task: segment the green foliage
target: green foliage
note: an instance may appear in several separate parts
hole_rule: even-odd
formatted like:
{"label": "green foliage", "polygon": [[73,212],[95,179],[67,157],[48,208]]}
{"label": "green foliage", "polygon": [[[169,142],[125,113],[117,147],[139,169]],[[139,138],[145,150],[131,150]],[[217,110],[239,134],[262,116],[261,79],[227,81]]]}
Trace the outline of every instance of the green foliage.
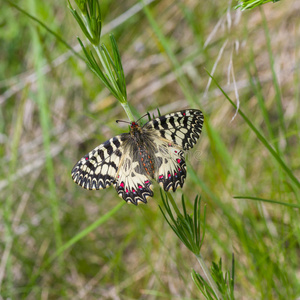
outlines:
{"label": "green foliage", "polygon": [[79,38],[78,39],[81,46],[87,59],[87,65],[104,84],[117,99],[123,104],[127,104],[127,99],[125,79],[124,73],[122,67],[120,63],[120,58],[116,44],[113,35],[111,35],[111,40],[114,50],[114,56],[116,60],[114,62],[109,53],[107,49],[104,45],[96,50],[102,62],[102,65],[105,71],[104,73],[95,58],[92,52],[88,52],[86,48],[83,44]]}
{"label": "green foliage", "polygon": [[[203,219],[201,223],[201,197],[196,196],[195,198],[193,207],[194,211],[192,216],[187,213],[184,196],[182,196],[182,205],[183,213],[181,213],[173,198],[169,193],[164,195],[161,191],[161,196],[163,204],[164,210],[159,206],[162,213],[165,219],[174,232],[184,245],[196,256],[201,267],[206,276],[206,280],[193,270],[192,275],[193,280],[203,295],[208,299],[230,299],[234,299],[234,261],[232,264],[232,278],[230,277],[230,273],[226,272],[225,277],[223,277],[222,266],[221,258],[218,265],[214,263],[210,272],[205,264],[201,254],[201,248],[203,244],[205,233],[206,205],[204,208]],[[169,199],[173,208],[175,215],[174,214],[168,200]]]}
{"label": "green foliage", "polygon": [[[222,299],[231,300],[235,299],[234,294],[234,259],[232,259],[232,269],[231,273],[228,271],[224,273],[222,270],[222,260],[220,259],[218,264],[212,262],[211,273],[212,278],[216,283]],[[213,299],[217,300],[219,297],[210,286],[202,276],[194,270],[192,272],[192,278],[197,287],[201,292],[206,299]]]}
{"label": "green foliage", "polygon": [[81,29],[84,34],[93,45],[98,45],[100,42],[102,23],[100,5],[99,1],[91,0],[74,0],[81,11],[82,17],[80,17],[76,10],[72,8],[70,1],[68,0],[70,10],[73,16],[79,25]]}
{"label": "green foliage", "polygon": [[[182,196],[182,201],[183,215],[179,210],[172,196],[168,193],[168,198],[161,193],[165,213],[161,206],[159,206],[162,213],[165,219],[178,237],[189,250],[196,255],[200,255],[201,246],[202,246],[205,234],[205,224],[206,208],[204,207],[203,226],[202,233],[201,237],[201,224],[200,220],[201,208],[201,198],[196,195],[194,202],[194,212],[193,216],[189,215],[186,210],[184,196]],[[167,199],[169,198],[172,205],[176,213],[176,218],[174,215]]]}
{"label": "green foliage", "polygon": [[238,4],[235,8],[241,8],[241,10],[252,9],[258,6],[264,5],[265,4],[271,2],[275,3],[281,1],[279,0],[240,0]]}
{"label": "green foliage", "polygon": [[111,46],[113,51],[113,59],[108,50],[104,44],[100,45],[100,41],[102,25],[102,20],[99,0],[81,0],[76,2],[81,12],[81,17],[73,7],[68,0],[69,4],[69,8],[73,16],[79,25],[82,31],[92,45],[101,63],[100,65],[93,55],[92,51],[88,51],[79,37],[78,40],[81,46],[87,60],[86,63],[91,70],[102,82],[122,105],[126,112],[130,121],[134,121],[134,118],[128,105],[127,100],[126,83],[120,55],[114,36],[110,35]]}

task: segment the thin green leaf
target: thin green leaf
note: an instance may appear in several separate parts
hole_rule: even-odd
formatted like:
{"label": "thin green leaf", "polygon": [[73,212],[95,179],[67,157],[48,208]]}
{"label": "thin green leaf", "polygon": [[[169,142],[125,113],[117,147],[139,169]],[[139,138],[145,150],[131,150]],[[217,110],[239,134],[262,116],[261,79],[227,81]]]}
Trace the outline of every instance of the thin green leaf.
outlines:
{"label": "thin green leaf", "polygon": [[232,253],[232,267],[230,281],[230,296],[233,300],[234,298],[234,284],[235,272],[235,268],[234,253]]}
{"label": "thin green leaf", "polygon": [[[204,205],[203,218],[202,234],[202,236],[200,244],[200,248],[201,248],[204,241],[206,230],[206,204]],[[199,222],[199,237],[200,235],[200,220]]]}
{"label": "thin green leaf", "polygon": [[276,2],[281,1],[279,0],[242,0],[244,1],[239,1],[238,5],[235,6],[235,9],[239,8],[243,11],[247,9],[252,9],[261,5],[271,2],[275,3]]}
{"label": "thin green leaf", "polygon": [[96,47],[95,48],[101,61],[103,67],[105,71],[105,75],[108,79],[110,83],[114,90],[115,95],[117,95],[116,98],[122,103],[127,103],[127,100],[122,93],[121,89],[119,87],[116,76],[116,67],[105,45],[102,45],[100,49]]}
{"label": "thin green leaf", "polygon": [[247,199],[252,200],[265,202],[269,203],[278,204],[290,207],[296,208],[300,208],[300,205],[296,204],[282,202],[274,200],[259,198],[260,197],[244,196],[235,196],[234,199]]}
{"label": "thin green leaf", "polygon": [[158,116],[161,117],[161,114],[159,108],[157,108]]}
{"label": "thin green leaf", "polygon": [[110,37],[113,51],[114,55],[114,60],[116,65],[119,82],[119,86],[125,99],[127,99],[126,83],[125,78],[124,71],[122,65],[121,58],[116,41],[113,34],[111,34]]}
{"label": "thin green leaf", "polygon": [[69,5],[68,7],[73,16],[81,29],[84,34],[91,43],[93,41],[93,37],[90,34],[86,27],[86,25],[83,21],[82,19],[77,12],[71,5],[70,1],[68,0]]}
{"label": "thin green leaf", "polygon": [[200,245],[200,202],[198,207],[198,195],[197,195],[194,202],[194,230],[196,242],[197,245]]}
{"label": "thin green leaf", "polygon": [[80,39],[79,37],[78,40],[86,57],[86,62],[88,66],[91,70],[103,83],[118,100],[118,96],[115,91],[115,90],[99,66],[95,58],[94,57],[92,52],[88,53],[87,49],[85,47]]}

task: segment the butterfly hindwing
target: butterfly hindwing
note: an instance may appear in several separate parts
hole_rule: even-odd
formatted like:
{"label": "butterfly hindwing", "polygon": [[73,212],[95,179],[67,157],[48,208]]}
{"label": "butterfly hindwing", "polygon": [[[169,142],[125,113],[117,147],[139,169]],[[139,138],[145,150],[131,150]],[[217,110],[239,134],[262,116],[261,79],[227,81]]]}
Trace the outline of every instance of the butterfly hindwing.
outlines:
{"label": "butterfly hindwing", "polygon": [[86,189],[92,189],[94,190],[103,189],[111,185],[115,181],[115,177],[118,171],[120,161],[123,153],[122,146],[124,142],[128,139],[129,135],[127,132],[123,134],[119,135],[112,138],[94,149],[78,161],[73,168],[71,174],[74,182]]}
{"label": "butterfly hindwing", "polygon": [[154,119],[150,121],[144,125],[143,129],[148,130],[155,130],[162,138],[167,140],[172,143],[179,146],[182,150],[188,150],[194,146],[198,139],[201,133],[204,119],[204,117],[201,111],[193,109],[184,110],[168,114]]}
{"label": "butterfly hindwing", "polygon": [[155,154],[157,163],[157,170],[155,175],[158,183],[163,187],[165,191],[169,191],[171,189],[175,192],[178,186],[182,187],[184,183],[186,176],[186,166],[184,156],[184,152],[171,144],[160,140],[156,141],[158,152]]}
{"label": "butterfly hindwing", "polygon": [[151,188],[152,183],[149,179],[145,171],[141,166],[140,161],[136,159],[136,155],[132,155],[132,149],[124,152],[124,157],[120,166],[115,187],[120,197],[122,197],[126,202],[131,203],[136,205],[140,202],[147,203],[147,197],[153,197],[153,192]]}

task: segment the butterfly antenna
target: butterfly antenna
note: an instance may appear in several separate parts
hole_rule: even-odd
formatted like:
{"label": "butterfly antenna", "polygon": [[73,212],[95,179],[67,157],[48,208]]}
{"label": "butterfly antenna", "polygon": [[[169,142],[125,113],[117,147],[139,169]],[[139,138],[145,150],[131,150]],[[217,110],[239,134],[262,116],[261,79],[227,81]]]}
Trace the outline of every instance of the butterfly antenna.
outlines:
{"label": "butterfly antenna", "polygon": [[139,118],[136,122],[137,122],[143,118],[148,115],[149,117],[149,112],[146,113],[146,114]]}
{"label": "butterfly antenna", "polygon": [[123,122],[124,123],[131,124],[131,122],[123,120],[116,120],[116,123]]}

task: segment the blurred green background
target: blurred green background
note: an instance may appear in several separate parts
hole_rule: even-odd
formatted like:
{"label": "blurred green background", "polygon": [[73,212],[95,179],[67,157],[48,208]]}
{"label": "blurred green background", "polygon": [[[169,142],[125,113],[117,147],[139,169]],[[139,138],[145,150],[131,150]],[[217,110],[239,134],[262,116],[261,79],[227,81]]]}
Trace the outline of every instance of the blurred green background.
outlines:
{"label": "blurred green background", "polygon": [[[284,205],[232,198],[236,196],[252,196],[300,205],[299,183],[290,176],[300,177],[299,113],[300,75],[300,0],[282,1],[249,11],[234,10],[235,1],[153,1],[148,7],[155,23],[149,21],[139,1],[100,1],[104,24],[102,41],[108,45],[108,33],[114,32],[121,55],[127,83],[128,100],[137,118],[147,112],[155,113],[158,107],[162,114],[190,107],[201,109],[205,116],[205,125],[199,142],[189,153],[188,175],[183,189],[173,195],[178,204],[183,193],[191,201],[198,193],[207,207],[207,225],[202,254],[208,266],[221,257],[225,269],[231,269],[231,254],[235,254],[235,294],[237,299],[295,299],[300,296],[300,226],[299,209]],[[74,184],[70,175],[73,165],[85,154],[101,143],[119,133],[128,131],[128,125],[115,123],[116,119],[128,119],[122,108],[84,64],[47,30],[4,1],[1,6],[0,19],[0,216],[0,295],[5,299],[202,299],[190,277],[191,267],[202,273],[196,260],[178,240],[163,218],[158,206],[161,202],[159,186],[154,187],[155,196],[146,205],[117,207],[123,201],[112,187],[99,191],[87,191]],[[14,1],[27,13],[36,17],[75,49],[79,49],[76,35],[84,38],[64,1],[29,1]],[[206,71],[210,72],[225,91],[269,142],[290,170],[289,175],[244,120],[210,79]],[[79,233],[114,208],[116,212],[112,214],[100,225],[67,248],[61,248]]]}

